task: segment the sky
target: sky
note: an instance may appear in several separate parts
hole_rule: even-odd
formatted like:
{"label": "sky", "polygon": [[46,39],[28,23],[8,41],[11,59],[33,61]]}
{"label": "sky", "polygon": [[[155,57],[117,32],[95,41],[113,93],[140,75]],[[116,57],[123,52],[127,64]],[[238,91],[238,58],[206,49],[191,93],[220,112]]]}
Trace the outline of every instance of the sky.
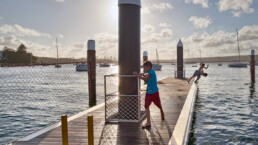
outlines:
{"label": "sky", "polygon": [[[221,56],[227,56],[238,55],[236,36],[236,29],[239,29],[239,35],[241,55],[249,55],[252,48],[258,51],[258,0],[141,0],[142,4],[141,11],[141,52],[148,51],[149,59],[155,59],[156,55],[156,49],[158,50],[160,59],[171,59],[176,58],[176,46],[179,39],[181,39],[184,45],[184,58],[200,57],[200,50],[202,57],[211,57],[218,56],[220,50]],[[60,57],[79,58],[87,56],[87,42],[90,38],[96,41],[96,49],[98,57],[112,56],[115,57],[118,53],[118,0],[0,0],[0,50],[6,47],[16,49],[21,43],[25,44],[30,52],[37,56],[56,57],[56,46],[55,39],[58,38]]]}

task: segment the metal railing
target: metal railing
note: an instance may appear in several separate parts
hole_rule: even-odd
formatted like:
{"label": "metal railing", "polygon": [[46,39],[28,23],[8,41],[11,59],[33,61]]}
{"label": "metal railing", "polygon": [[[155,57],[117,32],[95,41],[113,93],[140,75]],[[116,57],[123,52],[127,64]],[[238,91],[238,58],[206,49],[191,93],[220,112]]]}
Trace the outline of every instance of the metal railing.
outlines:
{"label": "metal railing", "polygon": [[[136,77],[133,75],[124,75],[112,74],[110,75],[105,75],[104,78],[104,84],[105,104],[105,121],[108,122],[138,122],[142,120],[145,116],[144,99],[144,95],[146,94],[141,92],[140,83],[140,79]],[[137,79],[138,90],[138,94],[134,94],[120,95],[118,91],[107,93],[107,78],[111,78],[109,77],[126,78],[130,78]],[[123,103],[121,104],[118,103]]]}

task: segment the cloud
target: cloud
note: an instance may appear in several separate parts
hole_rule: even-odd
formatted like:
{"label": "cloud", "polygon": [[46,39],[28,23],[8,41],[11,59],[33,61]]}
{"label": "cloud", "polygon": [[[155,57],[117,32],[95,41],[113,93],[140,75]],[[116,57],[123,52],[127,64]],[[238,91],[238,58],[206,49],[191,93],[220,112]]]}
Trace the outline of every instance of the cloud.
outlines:
{"label": "cloud", "polygon": [[37,37],[41,36],[50,38],[52,37],[48,34],[39,32],[33,29],[25,28],[17,24],[13,25],[13,26],[5,24],[1,26],[0,27],[0,34],[9,34],[17,36],[23,36],[21,37],[28,36],[33,36]]}
{"label": "cloud", "polygon": [[218,7],[220,12],[226,11],[230,11],[232,13],[233,17],[239,17],[243,14],[245,14],[243,13],[249,14],[254,12],[254,9],[250,7],[252,5],[253,1],[254,0],[220,0],[218,3]]}
{"label": "cloud", "polygon": [[241,29],[239,31],[239,40],[241,41],[256,40],[258,39],[258,25],[253,25],[251,26],[245,26]]}
{"label": "cloud", "polygon": [[[0,37],[0,46],[5,47],[5,46],[16,50],[17,49],[19,45],[23,43],[28,49],[29,52],[33,52],[34,55],[39,56],[49,56],[51,48],[48,46],[43,45],[36,43],[34,43],[30,41],[20,39],[12,35],[4,37]],[[54,53],[53,51],[52,54]]]}
{"label": "cloud", "polygon": [[211,35],[206,36],[206,41],[204,41],[204,47],[219,47],[223,45],[229,44],[233,44],[237,42],[235,41],[233,35],[234,37],[234,33],[230,33],[220,30],[218,31],[215,33],[214,33]]}
{"label": "cloud", "polygon": [[173,34],[171,29],[163,29],[160,34],[161,38],[166,39],[168,39],[172,38]]}
{"label": "cloud", "polygon": [[151,33],[155,31],[155,27],[151,25],[147,24],[149,25],[144,25],[143,30],[145,33]]}
{"label": "cloud", "polygon": [[0,16],[0,20],[3,20],[4,18]]}
{"label": "cloud", "polygon": [[164,22],[162,23],[160,23],[159,26],[162,27],[170,27],[172,26]]}
{"label": "cloud", "polygon": [[157,4],[153,4],[151,7],[152,9],[161,11],[161,12],[165,10],[173,9],[174,7],[169,3],[161,3]]}
{"label": "cloud", "polygon": [[74,46],[75,48],[84,49],[85,47],[84,43],[83,43],[78,42],[74,44]]}
{"label": "cloud", "polygon": [[189,21],[193,24],[196,29],[204,29],[208,27],[212,22],[210,18],[208,17],[204,18],[206,17],[199,17],[193,16],[191,17],[190,17]]}
{"label": "cloud", "polygon": [[152,10],[153,11],[158,11],[162,12],[164,11],[173,9],[174,7],[172,4],[168,3],[154,3],[156,4],[152,4],[148,6],[144,5],[143,4],[142,13],[145,14],[150,14]]}
{"label": "cloud", "polygon": [[56,0],[56,2],[64,2],[66,0]]}
{"label": "cloud", "polygon": [[173,31],[171,29],[165,28],[167,29],[162,29],[160,33],[153,33],[147,37],[143,38],[141,42],[142,45],[154,44],[159,42],[159,41],[171,39],[173,35]]}
{"label": "cloud", "polygon": [[201,4],[203,8],[209,8],[208,0],[185,0],[185,4],[186,3],[190,4],[189,3],[197,4]]}
{"label": "cloud", "polygon": [[118,49],[118,36],[117,34],[113,34],[106,32],[102,33],[99,33],[94,35],[93,37],[96,43],[96,48],[98,57],[99,56],[111,56],[115,54]]}
{"label": "cloud", "polygon": [[61,39],[65,37],[61,34],[58,34],[57,37]]}
{"label": "cloud", "polygon": [[149,8],[150,7],[143,7],[141,11],[143,14],[150,14],[151,12]]}

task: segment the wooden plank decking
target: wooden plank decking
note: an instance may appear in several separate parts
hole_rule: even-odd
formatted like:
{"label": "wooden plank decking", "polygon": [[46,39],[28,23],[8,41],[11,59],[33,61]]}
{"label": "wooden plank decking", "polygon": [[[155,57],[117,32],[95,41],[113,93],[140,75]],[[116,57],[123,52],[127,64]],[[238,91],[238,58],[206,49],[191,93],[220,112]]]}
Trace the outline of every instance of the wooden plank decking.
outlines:
{"label": "wooden plank decking", "polygon": [[[163,121],[161,120],[160,113],[158,108],[152,104],[150,108],[151,112],[151,117],[152,127],[147,129],[142,129],[141,126],[145,121],[138,123],[109,123],[105,124],[104,119],[104,107],[95,110],[79,118],[75,119],[68,123],[69,144],[71,145],[88,144],[87,134],[87,115],[94,115],[94,145],[112,145],[116,144],[121,145],[133,145],[156,144],[168,144],[173,132],[174,126],[175,126],[180,113],[187,95],[191,86],[185,81],[171,78],[168,78],[163,80],[159,81],[159,88],[163,109],[165,113],[165,120]],[[22,141],[13,142],[14,145],[53,145],[58,145],[62,144],[61,133],[61,129],[62,128],[58,127],[37,137],[28,141],[20,142]]]}

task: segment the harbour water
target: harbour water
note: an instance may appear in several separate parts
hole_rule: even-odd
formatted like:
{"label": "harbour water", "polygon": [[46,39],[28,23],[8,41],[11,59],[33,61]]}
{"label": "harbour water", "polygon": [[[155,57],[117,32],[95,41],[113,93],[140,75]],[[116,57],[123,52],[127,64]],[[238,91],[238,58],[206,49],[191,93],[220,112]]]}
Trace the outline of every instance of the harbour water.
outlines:
{"label": "harbour water", "polygon": [[[250,68],[229,68],[224,63],[223,66],[212,65],[207,71],[209,75],[207,78],[201,79],[200,83],[198,87],[198,95],[196,101],[194,119],[191,136],[190,144],[222,144],[220,145],[229,144],[258,144],[258,97],[257,99],[258,82],[253,86],[250,85]],[[258,72],[257,66],[255,71]],[[256,79],[258,76],[256,73]]]}
{"label": "harbour water", "polygon": [[[52,66],[19,67],[15,68],[0,68],[0,132],[0,144],[4,144],[20,137],[22,137],[56,122],[60,120],[60,116],[64,114],[70,116],[89,108],[88,101],[88,84],[86,72],[75,72],[75,65],[69,64],[57,69]],[[249,68],[228,68],[225,63],[221,68],[215,64],[210,64],[210,68],[206,71],[209,75],[205,78],[201,78],[199,85],[199,93],[196,104],[195,112],[195,121],[193,125],[191,141],[192,144],[205,144],[212,143],[225,144],[229,143],[238,144],[236,143],[244,144],[249,143],[254,145],[257,141],[257,122],[258,118],[257,106],[256,89],[257,85],[252,88],[248,84],[250,81],[250,75]],[[118,69],[116,65],[108,68],[103,68],[97,67],[97,104],[104,102],[104,75],[107,74],[117,73]],[[156,72],[158,80],[168,77],[174,77],[174,66],[170,64],[163,64],[162,71]],[[110,90],[117,88],[117,79],[111,77],[108,81],[108,86]],[[195,69],[190,65],[185,65],[186,77],[191,76]]]}

